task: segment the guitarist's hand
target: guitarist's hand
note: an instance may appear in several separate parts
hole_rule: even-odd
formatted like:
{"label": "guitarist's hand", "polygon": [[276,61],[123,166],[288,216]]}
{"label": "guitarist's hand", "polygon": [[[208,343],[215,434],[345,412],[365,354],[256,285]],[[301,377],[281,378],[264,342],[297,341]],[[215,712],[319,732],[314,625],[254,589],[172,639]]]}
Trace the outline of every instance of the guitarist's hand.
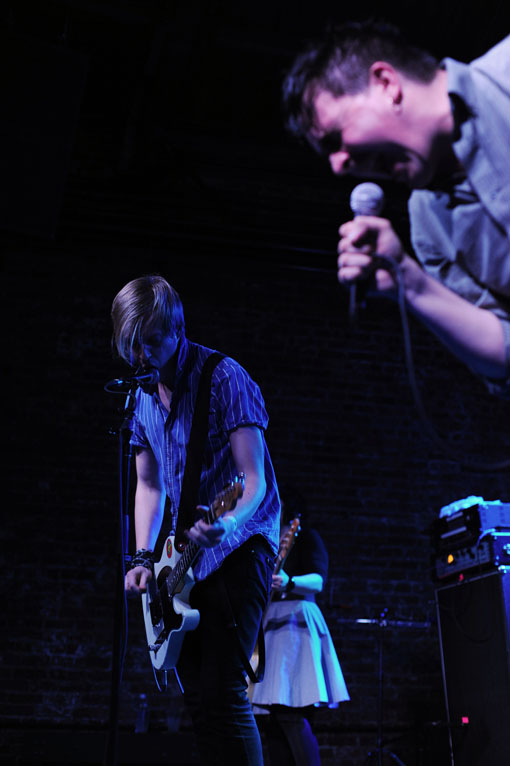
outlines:
{"label": "guitarist's hand", "polygon": [[281,592],[285,589],[288,583],[290,578],[284,570],[280,570],[279,574],[272,574],[272,585],[271,587],[273,591]]}
{"label": "guitarist's hand", "polygon": [[[192,541],[202,547],[211,548],[218,544],[236,528],[237,524],[234,524],[234,519],[231,523],[229,520],[234,518],[230,514],[219,518],[211,525],[201,518],[190,529],[185,532],[186,536]],[[206,507],[198,506],[199,510],[208,510]]]}
{"label": "guitarist's hand", "polygon": [[147,584],[152,577],[152,573],[150,569],[141,566],[137,566],[127,572],[125,576],[125,591],[130,596],[136,596],[146,592]]}

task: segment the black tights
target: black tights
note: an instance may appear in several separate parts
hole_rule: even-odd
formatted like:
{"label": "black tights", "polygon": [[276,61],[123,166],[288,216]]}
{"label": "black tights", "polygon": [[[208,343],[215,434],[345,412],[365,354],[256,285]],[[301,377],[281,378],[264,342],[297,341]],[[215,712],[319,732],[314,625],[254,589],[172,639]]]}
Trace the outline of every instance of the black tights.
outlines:
{"label": "black tights", "polygon": [[313,719],[314,707],[293,708],[280,705],[273,705],[268,707],[269,715],[257,716],[257,721],[264,733],[271,766],[320,766],[320,757],[318,743],[311,726]]}

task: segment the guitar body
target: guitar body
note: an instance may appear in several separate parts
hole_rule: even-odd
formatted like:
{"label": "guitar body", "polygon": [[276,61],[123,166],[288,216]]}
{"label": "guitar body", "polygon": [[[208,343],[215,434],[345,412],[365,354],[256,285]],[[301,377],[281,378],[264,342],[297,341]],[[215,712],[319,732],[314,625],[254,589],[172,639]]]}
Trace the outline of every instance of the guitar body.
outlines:
{"label": "guitar body", "polygon": [[176,667],[186,632],[193,630],[198,626],[200,618],[198,610],[190,607],[189,603],[190,593],[195,582],[191,568],[186,571],[179,586],[179,591],[171,595],[165,587],[168,576],[172,573],[182,556],[175,549],[173,535],[166,539],[161,559],[155,565],[155,577],[150,581],[146,593],[142,595],[142,606],[148,645],[152,664],[156,670],[168,670]]}
{"label": "guitar body", "polygon": [[[191,541],[187,543],[182,554],[176,550],[173,536],[168,536],[165,542],[160,560],[154,566],[154,574],[141,598],[148,648],[153,667],[157,670],[168,670],[176,667],[186,633],[193,630],[198,626],[200,618],[199,611],[190,607],[189,600],[194,581],[192,566],[200,552],[199,546]],[[226,512],[233,509],[244,490],[244,474],[241,473],[218,494],[204,517],[208,524],[212,524]]]}

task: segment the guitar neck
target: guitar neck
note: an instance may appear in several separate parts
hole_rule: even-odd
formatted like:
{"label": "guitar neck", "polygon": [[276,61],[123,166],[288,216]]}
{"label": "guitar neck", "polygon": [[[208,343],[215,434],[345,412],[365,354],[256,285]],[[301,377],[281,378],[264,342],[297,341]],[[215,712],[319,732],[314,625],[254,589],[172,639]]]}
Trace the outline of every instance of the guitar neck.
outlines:
{"label": "guitar neck", "polygon": [[[173,570],[167,581],[167,586],[171,595],[174,594],[189,568],[193,566],[202,548],[196,543],[190,540],[187,544],[179,560]],[[208,524],[212,524],[216,517],[212,506],[211,505],[205,515],[205,519]]]}
{"label": "guitar neck", "polygon": [[[219,493],[204,515],[204,519],[210,526],[224,513],[234,508],[238,498],[242,497],[245,484],[245,475],[241,473],[220,493]],[[184,578],[189,568],[193,566],[202,548],[196,543],[190,540],[187,544],[180,558],[166,581],[170,596],[175,593],[180,583]]]}
{"label": "guitar neck", "polygon": [[273,572],[274,574],[278,574],[282,568],[285,560],[286,556],[284,556],[278,555],[275,566]]}

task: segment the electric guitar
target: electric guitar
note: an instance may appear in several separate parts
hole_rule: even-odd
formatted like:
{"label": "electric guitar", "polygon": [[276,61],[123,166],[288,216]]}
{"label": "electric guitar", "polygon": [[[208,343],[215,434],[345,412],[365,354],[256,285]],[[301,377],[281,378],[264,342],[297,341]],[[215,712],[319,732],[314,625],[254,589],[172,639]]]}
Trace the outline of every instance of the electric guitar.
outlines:
{"label": "electric guitar", "polygon": [[[273,571],[273,574],[277,574],[281,571],[294,543],[297,536],[300,530],[300,518],[296,517],[290,524],[289,528],[280,540],[278,553]],[[259,648],[257,643],[250,660],[250,663],[255,673],[257,671],[259,663]],[[275,590],[271,589],[267,605],[262,616],[262,625],[264,624],[265,618],[270,605],[276,592]],[[252,686],[250,683],[248,691],[249,697],[250,695]]]}
{"label": "electric guitar", "polygon": [[[272,574],[277,574],[281,571],[294,543],[297,536],[300,530],[300,518],[296,517],[290,524],[286,533],[280,538],[279,549],[274,569]],[[273,598],[275,591],[271,590],[268,604],[266,608],[266,612]]]}
{"label": "electric guitar", "polygon": [[[165,541],[161,558],[154,566],[154,575],[148,583],[146,593],[142,593],[141,598],[147,640],[151,661],[155,670],[168,670],[176,667],[186,632],[193,630],[198,626],[200,618],[198,610],[190,607],[189,602],[190,593],[194,584],[194,576],[191,568],[202,548],[192,541],[188,542],[182,554],[176,550],[173,536],[169,536]],[[244,491],[244,474],[231,481],[217,496],[204,516],[208,524],[212,524],[226,512],[233,509]]]}

